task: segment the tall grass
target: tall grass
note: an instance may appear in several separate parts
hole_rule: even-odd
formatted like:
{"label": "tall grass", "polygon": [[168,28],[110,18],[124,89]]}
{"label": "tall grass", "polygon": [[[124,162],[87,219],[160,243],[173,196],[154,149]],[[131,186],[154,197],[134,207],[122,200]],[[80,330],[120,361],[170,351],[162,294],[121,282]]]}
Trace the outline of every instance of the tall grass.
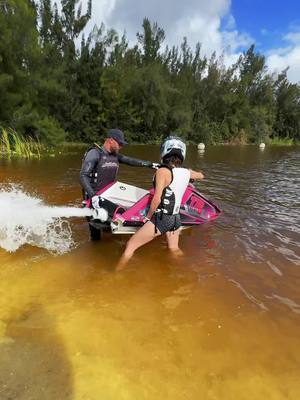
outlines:
{"label": "tall grass", "polygon": [[266,142],[270,145],[283,146],[290,146],[296,144],[296,143],[293,139],[285,138],[273,137],[275,138],[271,138]]}
{"label": "tall grass", "polygon": [[6,154],[10,154],[12,150],[11,149],[9,138],[9,135],[6,129],[3,128],[2,130],[1,141],[1,152],[5,152]]}
{"label": "tall grass", "polygon": [[42,149],[42,145],[38,140],[34,140],[30,137],[24,137],[12,129],[0,128],[0,154],[5,155],[9,157],[13,155],[18,157],[27,158],[41,158]]}

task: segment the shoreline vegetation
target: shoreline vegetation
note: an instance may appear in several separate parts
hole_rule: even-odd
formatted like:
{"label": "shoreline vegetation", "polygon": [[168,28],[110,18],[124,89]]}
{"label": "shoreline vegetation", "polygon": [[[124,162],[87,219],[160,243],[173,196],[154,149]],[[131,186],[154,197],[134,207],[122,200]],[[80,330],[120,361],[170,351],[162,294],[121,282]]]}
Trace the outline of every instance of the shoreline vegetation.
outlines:
{"label": "shoreline vegetation", "polygon": [[[27,158],[25,159],[35,158],[39,159],[46,156],[54,157],[58,154],[66,153],[63,149],[73,150],[76,149],[88,148],[90,144],[82,142],[62,142],[59,148],[59,152],[57,147],[48,147],[35,140],[32,138],[24,137],[11,129],[0,128],[0,157],[6,157]],[[267,146],[287,146],[300,145],[300,142],[296,142],[290,139],[285,139],[276,138],[267,140]],[[231,142],[215,143],[211,146],[243,146],[254,145],[254,144],[243,142],[233,141]],[[154,142],[143,143],[135,142],[131,142],[130,145],[159,145],[158,141]],[[197,146],[197,143],[188,142],[188,144]]]}
{"label": "shoreline vegetation", "polygon": [[123,130],[129,143],[136,144],[155,144],[171,133],[181,136],[188,143],[222,144],[239,145],[264,143],[274,145],[288,145],[300,143],[300,85],[289,81],[287,75],[287,69],[275,74],[268,71],[264,55],[257,52],[254,45],[242,53],[235,63],[228,67],[224,65],[223,57],[214,53],[209,57],[203,54],[200,41],[192,50],[184,36],[179,46],[167,47],[164,29],[145,17],[135,43],[130,45],[125,33],[122,37],[112,28],[95,26],[91,32],[86,33],[86,26],[92,16],[92,0],[88,1],[87,13],[82,13],[78,0],[64,0],[60,11],[51,0],[8,0],[0,3],[0,92],[1,96],[0,123],[2,130],[1,153],[30,157],[41,157],[41,151],[52,154],[54,148],[58,150],[63,143],[86,143],[101,142],[109,128],[117,127]]}
{"label": "shoreline vegetation", "polygon": [[27,137],[22,136],[12,129],[0,128],[0,155],[9,157],[14,156],[14,157],[31,158],[41,158],[42,154],[45,150],[43,145],[36,139],[27,136]]}

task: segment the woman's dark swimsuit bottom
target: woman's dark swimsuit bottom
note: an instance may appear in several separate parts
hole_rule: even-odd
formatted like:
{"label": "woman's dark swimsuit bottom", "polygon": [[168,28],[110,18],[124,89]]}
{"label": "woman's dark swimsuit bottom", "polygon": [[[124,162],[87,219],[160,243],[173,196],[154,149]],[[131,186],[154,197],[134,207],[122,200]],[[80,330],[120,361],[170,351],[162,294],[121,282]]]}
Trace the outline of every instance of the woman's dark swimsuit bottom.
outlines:
{"label": "woman's dark swimsuit bottom", "polygon": [[170,232],[175,231],[180,228],[181,224],[180,215],[178,214],[172,215],[164,214],[160,212],[156,213],[152,216],[151,221],[154,224],[155,228],[155,234],[158,230],[161,234],[165,234],[167,232],[172,231]]}

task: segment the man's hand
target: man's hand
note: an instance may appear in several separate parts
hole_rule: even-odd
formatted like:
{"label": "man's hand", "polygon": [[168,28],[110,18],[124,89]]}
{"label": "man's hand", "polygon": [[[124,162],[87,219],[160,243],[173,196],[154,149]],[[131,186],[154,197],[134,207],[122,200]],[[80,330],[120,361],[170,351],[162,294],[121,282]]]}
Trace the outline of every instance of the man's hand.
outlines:
{"label": "man's hand", "polygon": [[100,196],[96,195],[94,196],[93,196],[91,200],[92,204],[92,206],[94,209],[98,209],[100,208],[99,201],[99,197]]}
{"label": "man's hand", "polygon": [[109,218],[107,210],[103,208],[99,207],[100,208],[95,208],[93,212],[93,218],[97,220],[98,219],[102,222],[106,222],[108,219]]}
{"label": "man's hand", "polygon": [[157,169],[155,170],[159,169],[159,168],[161,164],[157,163],[152,163],[150,167],[153,169]]}

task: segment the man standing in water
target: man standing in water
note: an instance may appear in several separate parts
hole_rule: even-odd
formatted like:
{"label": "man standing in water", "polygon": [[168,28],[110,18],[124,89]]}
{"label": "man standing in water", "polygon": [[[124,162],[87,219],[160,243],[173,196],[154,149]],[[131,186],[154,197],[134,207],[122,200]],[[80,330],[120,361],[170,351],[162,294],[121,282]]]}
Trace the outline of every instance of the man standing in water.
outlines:
{"label": "man standing in water", "polygon": [[[90,149],[88,149],[84,156],[80,174],[80,182],[83,189],[84,197],[86,199],[91,199],[92,206],[96,209],[103,207],[99,205],[99,196],[96,195],[97,192],[116,180],[120,162],[132,166],[155,168],[156,165],[151,162],[137,159],[122,155],[119,152],[122,147],[127,144],[122,131],[118,129],[110,129],[102,147],[95,143]],[[91,237],[92,240],[100,240],[101,236],[101,225],[93,223],[88,218]]]}

